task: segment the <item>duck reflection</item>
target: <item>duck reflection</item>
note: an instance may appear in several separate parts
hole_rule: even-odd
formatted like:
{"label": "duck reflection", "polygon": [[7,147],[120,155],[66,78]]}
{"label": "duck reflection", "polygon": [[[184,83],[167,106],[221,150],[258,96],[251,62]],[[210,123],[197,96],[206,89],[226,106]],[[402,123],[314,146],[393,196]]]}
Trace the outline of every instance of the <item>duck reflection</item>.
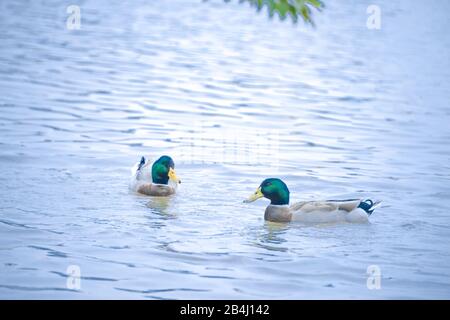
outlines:
{"label": "duck reflection", "polygon": [[151,209],[153,213],[161,216],[169,218],[173,218],[177,216],[176,215],[173,211],[169,210],[170,205],[171,201],[171,197],[152,197],[150,201],[148,202],[147,202],[146,206]]}
{"label": "duck reflection", "polygon": [[287,224],[270,222],[266,221],[260,230],[258,236],[258,240],[257,245],[262,248],[272,251],[284,252],[288,250],[288,248],[280,245],[286,242],[285,235],[289,227]]}

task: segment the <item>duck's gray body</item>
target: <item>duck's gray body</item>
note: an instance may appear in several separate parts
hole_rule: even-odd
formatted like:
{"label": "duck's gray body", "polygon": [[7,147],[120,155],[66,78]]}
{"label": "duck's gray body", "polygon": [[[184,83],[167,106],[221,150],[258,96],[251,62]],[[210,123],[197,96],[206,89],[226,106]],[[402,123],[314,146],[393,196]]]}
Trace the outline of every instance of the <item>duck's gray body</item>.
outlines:
{"label": "duck's gray body", "polygon": [[285,205],[270,205],[266,208],[265,215],[265,220],[276,222],[285,222],[296,221],[310,223],[347,222],[352,222],[361,223],[368,222],[368,218],[371,212],[379,204],[370,202],[370,204],[358,199],[353,199],[351,200],[338,201],[333,200],[321,201],[304,201],[293,204],[291,206]]}

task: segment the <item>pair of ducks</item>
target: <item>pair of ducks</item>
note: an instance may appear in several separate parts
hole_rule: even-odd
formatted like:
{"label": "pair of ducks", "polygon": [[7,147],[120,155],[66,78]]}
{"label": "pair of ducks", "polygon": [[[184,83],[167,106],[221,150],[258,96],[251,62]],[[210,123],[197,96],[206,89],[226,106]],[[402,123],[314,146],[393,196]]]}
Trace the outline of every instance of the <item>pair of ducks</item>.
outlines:
{"label": "pair of ducks", "polygon": [[[289,207],[290,192],[287,186],[282,180],[275,178],[270,178],[263,181],[257,189],[244,203],[250,203],[264,197],[271,201],[265,211],[265,220],[276,222],[284,222],[297,221],[315,223],[339,222],[343,221],[350,222],[367,222],[369,217],[380,203],[369,199],[365,200],[358,199],[340,200],[312,201],[304,201],[293,204]],[[164,197],[176,193],[177,188],[181,181],[176,175],[174,162],[170,156],[163,156],[154,162],[150,169],[150,162],[143,157],[132,169],[132,181],[130,187],[133,190],[141,194],[152,196]]]}

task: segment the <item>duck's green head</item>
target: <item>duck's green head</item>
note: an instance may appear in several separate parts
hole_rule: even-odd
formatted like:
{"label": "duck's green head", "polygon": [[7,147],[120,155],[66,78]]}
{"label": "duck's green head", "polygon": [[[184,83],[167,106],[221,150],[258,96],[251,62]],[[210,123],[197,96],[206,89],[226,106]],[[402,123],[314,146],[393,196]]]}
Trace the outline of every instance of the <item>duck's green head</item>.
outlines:
{"label": "duck's green head", "polygon": [[270,178],[263,181],[254,194],[252,194],[247,200],[243,201],[247,203],[253,202],[260,198],[264,197],[270,200],[272,205],[288,205],[289,203],[290,192],[286,184],[281,180],[277,178]]}
{"label": "duck's green head", "polygon": [[152,179],[153,183],[167,185],[170,179],[176,183],[181,183],[177,176],[175,172],[175,166],[174,162],[171,157],[167,156],[163,156],[154,162],[152,169]]}

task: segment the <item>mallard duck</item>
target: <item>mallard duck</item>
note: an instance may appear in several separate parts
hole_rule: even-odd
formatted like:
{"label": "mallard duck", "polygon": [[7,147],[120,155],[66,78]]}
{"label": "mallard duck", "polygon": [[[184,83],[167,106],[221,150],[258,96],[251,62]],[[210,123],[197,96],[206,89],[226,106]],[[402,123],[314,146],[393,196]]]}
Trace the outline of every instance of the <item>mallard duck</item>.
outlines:
{"label": "mallard duck", "polygon": [[370,199],[364,200],[360,199],[338,200],[314,201],[304,201],[293,204],[289,206],[290,192],[287,186],[282,180],[275,178],[270,178],[263,181],[254,194],[243,202],[248,203],[252,202],[264,197],[270,200],[271,202],[265,211],[265,220],[276,222],[286,222],[295,221],[315,223],[340,222],[367,222],[369,217],[373,212],[380,202],[374,202]]}
{"label": "mallard duck", "polygon": [[163,156],[154,162],[150,171],[149,166],[151,162],[142,157],[140,161],[132,168],[132,175],[130,185],[130,189],[141,194],[152,196],[168,196],[176,193],[177,187],[181,182],[178,178],[175,172],[175,164],[171,157],[167,156]]}

